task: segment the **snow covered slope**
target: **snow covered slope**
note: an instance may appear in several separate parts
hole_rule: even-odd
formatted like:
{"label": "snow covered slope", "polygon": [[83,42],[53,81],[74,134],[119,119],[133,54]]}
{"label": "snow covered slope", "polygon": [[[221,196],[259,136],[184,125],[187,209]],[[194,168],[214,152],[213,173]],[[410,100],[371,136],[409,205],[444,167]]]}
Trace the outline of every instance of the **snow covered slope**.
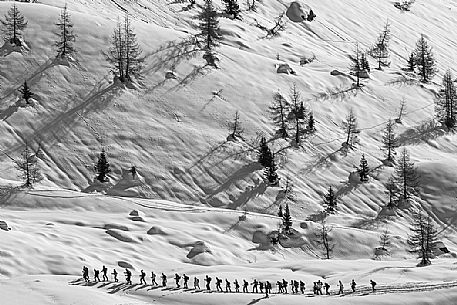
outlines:
{"label": "snow covered slope", "polygon": [[[457,4],[449,0],[417,1],[410,12],[402,13],[390,1],[358,0],[347,1],[307,0],[318,17],[311,23],[288,23],[286,30],[277,37],[267,38],[256,22],[269,27],[275,18],[287,9],[288,1],[262,0],[256,12],[243,12],[241,21],[222,18],[220,24],[225,36],[220,51],[220,70],[206,68],[200,54],[190,59],[182,55],[189,47],[184,40],[196,31],[201,1],[192,10],[178,1],[67,0],[77,35],[77,63],[63,65],[53,60],[54,27],[63,1],[43,0],[39,4],[16,3],[30,23],[24,37],[31,51],[21,54],[0,50],[0,113],[1,185],[17,184],[17,174],[10,159],[19,155],[25,141],[42,147],[44,153],[41,159],[45,180],[37,190],[29,192],[6,192],[2,198],[2,216],[12,227],[13,231],[1,232],[1,275],[16,276],[22,274],[71,275],[64,280],[73,280],[84,262],[92,267],[126,260],[138,269],[167,265],[166,272],[186,272],[190,274],[223,273],[230,277],[251,277],[278,278],[299,272],[309,283],[321,276],[330,276],[331,284],[365,274],[364,286],[374,273],[381,283],[431,282],[417,288],[427,292],[408,294],[409,304],[451,304],[455,297],[455,288],[446,289],[442,300],[429,286],[456,279],[453,258],[443,258],[424,270],[408,269],[415,265],[414,257],[406,251],[406,237],[412,211],[424,206],[442,230],[440,238],[452,252],[457,251],[455,198],[456,144],[455,134],[445,134],[433,121],[434,103],[444,71],[449,68],[454,71],[456,35],[450,30],[455,25]],[[287,142],[278,139],[273,146],[275,151],[282,150],[284,154],[279,163],[282,188],[287,176],[293,182],[296,195],[291,207],[294,224],[307,246],[263,251],[252,240],[256,231],[267,233],[277,228],[279,220],[274,216],[281,201],[281,188],[267,187],[250,145],[260,133],[272,138],[274,130],[267,111],[273,94],[279,90],[286,94],[294,82],[317,119],[317,133],[300,149],[290,148]],[[421,174],[422,194],[410,208],[399,212],[398,218],[383,218],[382,208],[387,200],[384,185],[393,169],[382,165],[381,136],[386,120],[396,117],[402,98],[407,102],[406,115],[397,127],[401,142],[409,151]],[[146,57],[144,78],[135,90],[122,88],[114,83],[104,56],[114,26],[127,10],[130,14]],[[357,42],[363,50],[372,45],[387,19],[391,25],[393,35],[391,65],[383,71],[374,70],[362,90],[349,90],[354,80],[347,75],[333,76],[329,73],[335,69],[348,74],[349,58]],[[303,269],[296,265],[314,266],[318,248],[312,241],[324,194],[331,184],[340,196],[339,212],[327,220],[334,226],[336,262],[319,262],[318,269]],[[439,72],[430,85],[406,81],[402,68],[421,33],[425,35],[433,47]],[[106,148],[112,168],[110,195],[124,198],[80,193],[93,191],[93,165],[102,147]],[[345,139],[342,122],[351,107],[356,113],[361,131],[356,149],[345,153],[340,146]],[[389,262],[370,261],[380,233],[387,226],[394,236],[394,249]],[[233,118],[238,110],[245,129],[245,142],[227,142],[227,122]],[[17,107],[18,89],[26,78],[36,95],[37,105],[33,108]],[[361,184],[349,178],[364,153],[374,173],[368,183]],[[49,294],[36,280],[53,283],[54,276],[16,278],[15,282],[43,295]],[[214,304],[213,296],[189,300],[190,295],[169,293],[164,303]],[[382,304],[384,295],[364,298],[328,299],[329,304],[336,302]],[[106,301],[115,304],[148,297],[130,290],[127,294]],[[266,304],[291,304],[303,301],[279,297],[260,301]],[[276,74],[275,64],[288,63],[297,75]],[[238,296],[236,300],[228,298],[226,303],[255,304],[252,296]],[[142,209],[144,221],[133,221],[128,213],[134,209]],[[139,179],[132,181],[126,171],[133,164],[138,169]],[[206,247],[211,250],[188,259],[190,249]],[[239,212],[245,209],[253,212],[246,222],[238,222]],[[300,57],[313,55],[317,60],[304,66],[299,65]],[[4,282],[0,291],[9,291],[11,299],[19,292]],[[401,294],[389,294],[388,302],[397,303],[404,299]],[[5,13],[13,2],[1,1],[0,16]],[[174,68],[178,79],[165,79],[165,72]],[[65,299],[62,303],[86,304],[81,301]],[[84,289],[95,296],[106,291]],[[131,197],[154,198],[155,202]],[[65,296],[69,288],[58,289]]]}

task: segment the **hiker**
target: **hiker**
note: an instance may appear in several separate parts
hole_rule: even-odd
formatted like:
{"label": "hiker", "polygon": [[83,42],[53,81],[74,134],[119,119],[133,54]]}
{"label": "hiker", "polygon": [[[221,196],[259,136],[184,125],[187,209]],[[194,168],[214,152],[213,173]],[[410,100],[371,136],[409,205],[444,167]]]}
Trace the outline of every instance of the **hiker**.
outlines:
{"label": "hiker", "polygon": [[240,286],[237,280],[237,278],[234,282],[235,290],[238,294],[239,292],[239,290]]}
{"label": "hiker", "polygon": [[89,282],[89,274],[88,274],[89,272],[87,267],[85,266],[83,266],[82,275],[83,273],[83,278],[85,282]]}
{"label": "hiker", "polygon": [[100,282],[99,275],[99,270],[95,269],[94,270],[94,281],[97,282],[97,281]]}
{"label": "hiker", "polygon": [[207,274],[205,279],[206,283],[206,288],[209,292],[210,290],[210,283],[212,279]]}
{"label": "hiker", "polygon": [[219,279],[217,276],[216,278],[216,288],[218,292],[221,291],[219,292],[223,292],[223,290],[221,286],[222,282],[222,279]]}
{"label": "hiker", "polygon": [[305,283],[302,281],[300,281],[299,285],[300,283],[300,291],[303,295],[305,291]]}
{"label": "hiker", "polygon": [[180,286],[179,282],[181,278],[181,276],[179,276],[176,272],[175,274],[175,280],[177,288],[180,288]]}
{"label": "hiker", "polygon": [[197,277],[194,277],[194,288],[195,290],[199,289],[200,291],[199,280]]}
{"label": "hiker", "polygon": [[276,285],[278,286],[278,293],[283,293],[283,286],[281,281],[277,281]]}
{"label": "hiker", "polygon": [[109,280],[107,276],[107,272],[108,270],[104,264],[102,268],[103,276],[103,281],[107,281]]}
{"label": "hiker", "polygon": [[326,282],[324,285],[326,293],[326,295],[327,295],[331,294],[329,292],[330,285]]}
{"label": "hiker", "polygon": [[259,285],[260,293],[263,293],[264,283],[259,281]]}
{"label": "hiker", "polygon": [[355,292],[356,288],[356,281],[355,283],[354,279],[352,279],[351,286],[352,291]]}
{"label": "hiker", "polygon": [[316,16],[311,8],[310,11],[308,15],[307,16],[307,21],[311,21],[309,22],[313,21]]}
{"label": "hiker", "polygon": [[231,289],[231,284],[226,278],[225,283],[226,281],[226,286],[225,288],[226,292],[232,292]]}
{"label": "hiker", "polygon": [[252,292],[252,293],[256,292],[254,293],[258,293],[258,283],[256,279],[254,279],[253,283],[250,284],[253,285]]}
{"label": "hiker", "polygon": [[113,269],[113,270],[112,274],[115,282],[118,282],[117,276],[118,274],[116,270],[117,269]]}
{"label": "hiker", "polygon": [[162,280],[162,286],[165,287],[167,283],[167,277],[163,272],[161,276]]}
{"label": "hiker", "polygon": [[248,287],[249,283],[245,280],[243,278],[243,293],[248,293]]}
{"label": "hiker", "polygon": [[288,283],[284,278],[282,281],[284,293],[287,294],[288,292],[287,291],[287,287]]}
{"label": "hiker", "polygon": [[372,291],[375,292],[375,287],[377,283],[370,279],[370,283],[372,287]]}
{"label": "hiker", "polygon": [[126,267],[125,271],[126,270],[124,274],[125,274],[126,278],[126,280],[127,284],[133,285],[132,284],[131,279],[131,275],[132,275],[130,271],[130,269],[129,271]]}
{"label": "hiker", "polygon": [[142,284],[147,285],[145,279],[146,274],[143,269],[139,272],[141,273],[140,276],[140,285]]}
{"label": "hiker", "polygon": [[269,293],[271,293],[271,283],[268,281],[266,281],[265,286],[265,295],[266,293],[265,297],[267,298],[269,297]]}
{"label": "hiker", "polygon": [[340,280],[339,282],[339,289],[338,296],[340,294],[344,294],[344,287],[342,282]]}
{"label": "hiker", "polygon": [[295,291],[295,293],[298,293],[299,283],[298,281],[294,280],[293,283]]}
{"label": "hiker", "polygon": [[316,284],[317,288],[316,294],[320,295],[318,294],[322,295],[322,288],[323,284],[319,279]]}
{"label": "hiker", "polygon": [[154,285],[158,286],[157,282],[156,281],[156,274],[153,272],[151,272],[151,285],[155,286]]}
{"label": "hiker", "polygon": [[188,283],[189,277],[187,275],[183,274],[184,284],[184,289],[188,289]]}

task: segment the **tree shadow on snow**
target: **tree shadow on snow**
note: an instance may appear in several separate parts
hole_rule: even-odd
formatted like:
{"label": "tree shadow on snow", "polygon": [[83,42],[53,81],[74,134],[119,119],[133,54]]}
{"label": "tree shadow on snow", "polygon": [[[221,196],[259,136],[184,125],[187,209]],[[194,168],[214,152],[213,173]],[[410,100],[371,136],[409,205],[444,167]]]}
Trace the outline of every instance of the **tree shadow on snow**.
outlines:
{"label": "tree shadow on snow", "polygon": [[444,135],[446,133],[446,129],[442,126],[438,124],[433,120],[429,120],[424,122],[418,126],[408,129],[398,136],[398,143],[401,145],[408,145],[419,144],[425,142],[429,140],[433,140],[439,137]]}

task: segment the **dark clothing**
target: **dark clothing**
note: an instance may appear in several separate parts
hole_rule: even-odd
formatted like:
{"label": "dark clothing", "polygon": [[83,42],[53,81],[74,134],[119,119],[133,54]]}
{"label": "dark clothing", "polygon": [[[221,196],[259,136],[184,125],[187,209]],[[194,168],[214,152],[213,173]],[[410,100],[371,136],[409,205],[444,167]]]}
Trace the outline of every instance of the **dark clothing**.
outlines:
{"label": "dark clothing", "polygon": [[146,273],[142,270],[141,269],[140,280],[140,284],[142,284],[146,285],[146,283],[145,279]]}
{"label": "dark clothing", "polygon": [[255,279],[253,283],[252,282],[252,286],[253,284],[252,293],[256,292],[254,293],[258,293],[258,283],[256,279]]}
{"label": "dark clothing", "polygon": [[287,281],[283,279],[282,282],[283,289],[284,293],[287,293],[285,294],[289,293],[287,291],[287,287],[288,283]]}
{"label": "dark clothing", "polygon": [[243,293],[248,293],[248,287],[249,283],[245,280],[243,280]]}
{"label": "dark clothing", "polygon": [[356,284],[354,280],[352,280],[351,284],[351,288],[354,293],[356,289]]}
{"label": "dark clothing", "polygon": [[188,289],[188,282],[189,278],[188,276],[184,274],[183,276],[184,282],[184,288],[187,289]]}
{"label": "dark clothing", "polygon": [[158,285],[156,281],[156,276],[153,271],[152,273],[151,271],[151,285]]}
{"label": "dark clothing", "polygon": [[162,280],[162,286],[165,287],[167,283],[167,278],[165,274],[163,272],[161,276]]}
{"label": "dark clothing", "polygon": [[126,279],[127,284],[128,284],[132,285],[131,278],[132,274],[131,274],[130,270],[126,269],[125,273]]}
{"label": "dark clothing", "polygon": [[327,295],[331,294],[329,292],[330,285],[327,283],[324,284],[324,285],[326,293],[326,295]]}
{"label": "dark clothing", "polygon": [[372,280],[370,280],[370,283],[372,287],[372,291],[375,292],[375,290],[376,282],[375,282]]}
{"label": "dark clothing", "polygon": [[210,285],[212,278],[207,275],[206,276],[205,280],[206,282],[206,288],[209,292],[210,290]]}
{"label": "dark clothing", "polygon": [[232,292],[231,289],[231,284],[226,278],[225,282],[226,280],[226,292]]}
{"label": "dark clothing", "polygon": [[239,290],[240,286],[237,280],[235,280],[234,282],[235,288],[235,290],[238,294],[239,292]]}
{"label": "dark clothing", "polygon": [[302,281],[300,281],[300,291],[303,295],[304,294],[305,288],[305,283]]}
{"label": "dark clothing", "polygon": [[219,293],[219,291],[221,292],[223,291],[222,286],[221,288],[222,280],[223,279],[219,279],[217,276],[216,278],[216,288]]}
{"label": "dark clothing", "polygon": [[103,274],[103,281],[107,281],[109,280],[107,276],[107,271],[109,270],[105,267],[107,266],[103,266],[102,270]]}
{"label": "dark clothing", "polygon": [[199,279],[195,277],[194,280],[194,289],[200,289],[199,283]]}
{"label": "dark clothing", "polygon": [[99,270],[94,269],[94,281],[98,282],[100,281],[99,276]]}
{"label": "dark clothing", "polygon": [[177,288],[180,288],[180,286],[179,282],[181,278],[181,276],[179,276],[176,272],[175,276],[175,280]]}
{"label": "dark clothing", "polygon": [[118,274],[116,270],[117,269],[114,269],[112,274],[114,278],[114,281],[117,282],[118,282],[117,275]]}

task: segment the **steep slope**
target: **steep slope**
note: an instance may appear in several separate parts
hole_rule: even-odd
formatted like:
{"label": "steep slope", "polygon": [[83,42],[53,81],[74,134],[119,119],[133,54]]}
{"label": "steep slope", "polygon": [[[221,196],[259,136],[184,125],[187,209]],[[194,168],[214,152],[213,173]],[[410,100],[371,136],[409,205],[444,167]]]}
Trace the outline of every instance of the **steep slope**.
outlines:
{"label": "steep slope", "polygon": [[[47,185],[78,190],[87,189],[93,178],[93,164],[102,146],[106,147],[113,169],[112,178],[114,185],[129,166],[136,165],[148,188],[147,196],[189,203],[200,203],[234,209],[247,209],[264,213],[275,213],[280,200],[279,189],[266,186],[250,144],[259,132],[271,136],[274,130],[267,112],[273,93],[279,90],[286,94],[291,84],[296,83],[317,119],[317,133],[307,141],[303,149],[287,149],[279,162],[282,181],[289,176],[295,186],[296,196],[292,209],[297,218],[304,218],[320,211],[322,196],[330,184],[339,190],[341,212],[334,218],[343,218],[350,227],[370,225],[386,201],[383,185],[392,170],[382,166],[381,137],[383,126],[389,117],[395,117],[402,97],[407,100],[407,112],[402,125],[397,127],[401,141],[410,151],[424,178],[423,199],[419,203],[430,208],[437,222],[444,226],[454,221],[453,201],[454,135],[445,134],[429,121],[433,118],[433,105],[441,74],[454,63],[455,36],[448,30],[453,25],[455,5],[450,0],[416,3],[410,13],[400,13],[389,1],[307,1],[319,17],[309,24],[289,22],[285,31],[275,38],[264,38],[265,32],[255,26],[254,20],[267,26],[287,7],[287,2],[264,0],[257,12],[244,12],[242,21],[220,20],[225,39],[220,49],[220,70],[204,67],[200,54],[188,60],[182,54],[189,46],[181,41],[195,31],[197,8],[185,10],[186,4],[163,1],[87,1],[73,0],[68,2],[78,37],[78,63],[67,67],[53,62],[54,23],[59,13],[59,1],[46,0],[41,4],[17,4],[30,22],[25,37],[31,51],[25,54],[10,53],[1,59],[2,107],[1,146],[9,156],[18,156],[25,140],[35,144],[41,143],[44,153],[42,160]],[[144,78],[136,91],[114,85],[103,55],[116,20],[126,10],[133,14],[135,28],[146,57]],[[341,93],[352,86],[352,77],[329,75],[334,68],[348,73],[349,57],[357,43],[366,49],[374,42],[387,18],[393,31],[391,66],[383,71],[374,71],[362,90]],[[427,36],[434,48],[440,73],[433,84],[405,83],[401,69],[421,32]],[[340,149],[345,137],[341,123],[350,108],[355,110],[361,131],[358,149],[346,153]],[[238,109],[246,131],[247,143],[226,142],[226,124]],[[16,108],[17,89],[25,78],[30,83],[39,103],[35,109]],[[371,167],[376,168],[370,183],[360,184],[348,179],[364,152]],[[5,179],[16,179],[12,163],[4,154],[0,167]],[[274,65],[280,62],[288,62],[298,75],[277,74]],[[317,61],[302,67],[298,65],[300,56],[315,54]],[[174,67],[179,79],[165,80],[165,71]],[[290,144],[279,140],[272,145],[276,151]],[[12,3],[0,2],[0,11],[5,12]],[[449,234],[450,243],[455,243],[454,235]],[[384,224],[375,222],[374,228]]]}

